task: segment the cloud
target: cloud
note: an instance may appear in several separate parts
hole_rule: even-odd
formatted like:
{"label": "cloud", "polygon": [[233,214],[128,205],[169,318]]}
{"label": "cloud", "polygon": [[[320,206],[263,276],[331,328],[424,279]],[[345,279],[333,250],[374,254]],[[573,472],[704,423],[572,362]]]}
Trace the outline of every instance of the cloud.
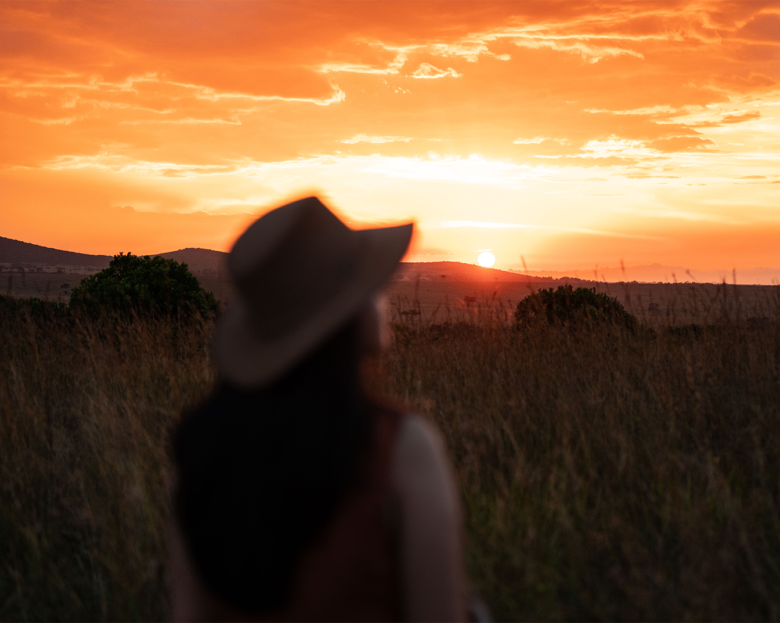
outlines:
{"label": "cloud", "polygon": [[649,142],[647,146],[662,152],[683,152],[707,149],[715,145],[714,141],[710,139],[692,136],[674,136],[672,137],[659,139]]}
{"label": "cloud", "polygon": [[698,129],[723,127],[725,125],[731,125],[754,120],[761,117],[760,111],[755,110],[737,114],[728,114],[723,116],[719,119],[713,119],[691,123],[691,127]]}
{"label": "cloud", "polygon": [[379,144],[383,143],[406,142],[412,141],[413,139],[409,137],[389,136],[369,136],[365,134],[356,134],[351,138],[342,140],[341,143],[349,144],[366,143]]}
{"label": "cloud", "polygon": [[776,13],[765,13],[756,16],[749,21],[737,32],[737,36],[743,38],[756,41],[780,43],[780,16]]}
{"label": "cloud", "polygon": [[455,157],[442,158],[433,155],[427,159],[399,157],[388,157],[379,159],[361,170],[365,172],[378,173],[393,178],[452,182],[460,184],[491,185],[510,188],[523,188],[523,181],[539,179],[545,175],[544,167],[534,167],[489,159],[474,155],[467,158]]}
{"label": "cloud", "polygon": [[750,111],[745,113],[737,114],[727,115],[722,118],[721,123],[724,124],[731,124],[740,123],[760,118],[762,114],[758,111]]}
{"label": "cloud", "polygon": [[595,44],[583,41],[571,41],[526,37],[512,39],[515,46],[535,49],[548,49],[561,52],[579,54],[582,58],[591,63],[597,63],[606,58],[613,58],[621,56],[631,56],[641,59],[645,58],[643,54],[632,49],[600,44]]}
{"label": "cloud", "polygon": [[195,92],[195,97],[202,100],[214,101],[227,100],[243,100],[249,102],[284,102],[307,103],[314,104],[320,106],[326,106],[342,102],[346,99],[346,95],[335,83],[331,83],[332,92],[329,96],[321,97],[302,97],[275,95],[256,95],[248,93],[236,92],[222,92],[213,88],[196,85],[177,83],[170,83],[179,86],[193,89]]}
{"label": "cloud", "polygon": [[644,147],[643,141],[619,138],[614,136],[604,140],[592,140],[587,142],[582,149],[586,152],[579,157],[594,158],[623,157],[628,156],[632,157],[653,155]]}
{"label": "cloud", "polygon": [[15,78],[0,78],[0,111],[13,112],[34,122],[46,125],[72,125],[100,118],[113,118],[117,125],[162,124],[195,125],[204,124],[241,125],[241,118],[273,105],[284,104],[296,105],[307,104],[325,107],[345,101],[346,95],[336,84],[330,83],[330,93],[319,97],[293,97],[273,94],[259,95],[250,93],[221,91],[201,84],[172,81],[153,73],[128,77],[121,81],[98,80],[88,76],[55,76],[28,82]]}
{"label": "cloud", "polygon": [[511,55],[507,54],[498,54],[491,52],[485,40],[481,40],[478,35],[475,39],[467,39],[452,43],[434,43],[423,47],[417,48],[420,51],[428,52],[433,55],[445,57],[461,57],[471,63],[477,63],[481,55],[503,61],[507,61],[511,60]]}
{"label": "cloud", "polygon": [[464,221],[444,221],[440,224],[442,228],[466,228],[489,229],[530,229],[551,230],[565,232],[572,232],[599,236],[623,238],[631,238],[646,239],[651,238],[647,236],[604,231],[582,228],[554,227],[550,226],[525,224],[504,222],[472,221],[462,220]]}
{"label": "cloud", "polygon": [[584,111],[593,114],[633,115],[670,115],[679,112],[671,106],[665,105],[658,105],[654,106],[625,110],[588,109]]}
{"label": "cloud", "polygon": [[393,60],[383,67],[378,67],[366,64],[352,63],[326,63],[319,66],[317,70],[321,73],[332,73],[337,72],[380,75],[398,75],[407,60],[407,54],[402,51],[397,54]]}
{"label": "cloud", "polygon": [[536,137],[534,138],[519,138],[514,140],[512,144],[538,144],[544,142],[542,141],[551,140],[544,137]]}
{"label": "cloud", "polygon": [[446,221],[442,222],[441,226],[447,228],[459,228],[463,227],[482,228],[493,229],[516,228],[532,228],[532,225],[512,223],[498,222],[474,221],[462,220],[464,221]]}
{"label": "cloud", "polygon": [[41,164],[41,168],[53,171],[71,171],[88,169],[115,173],[138,174],[149,176],[160,175],[166,177],[201,177],[234,173],[241,170],[241,164],[211,164],[203,165],[192,163],[179,163],[160,161],[145,161],[122,156],[104,153],[92,156],[61,156]]}
{"label": "cloud", "polygon": [[758,88],[766,87],[770,87],[776,84],[775,80],[764,74],[755,72],[750,72],[746,75],[722,75],[715,77],[715,81],[718,86],[724,87],[729,90],[748,91]]}
{"label": "cloud", "polygon": [[411,76],[412,78],[421,79],[437,79],[447,77],[452,77],[457,78],[462,77],[462,75],[450,67],[445,70],[440,69],[429,63],[422,63],[419,67]]}
{"label": "cloud", "polygon": [[130,120],[123,120],[118,123],[126,125],[155,124],[191,125],[204,124],[240,125],[242,125],[240,119],[207,119],[185,118],[179,119],[152,119]]}

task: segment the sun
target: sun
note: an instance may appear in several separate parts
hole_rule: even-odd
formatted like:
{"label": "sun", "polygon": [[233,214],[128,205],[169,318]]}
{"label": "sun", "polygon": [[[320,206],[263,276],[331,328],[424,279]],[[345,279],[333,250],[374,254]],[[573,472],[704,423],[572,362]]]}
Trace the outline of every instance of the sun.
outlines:
{"label": "sun", "polygon": [[486,252],[482,252],[478,257],[478,262],[480,266],[487,267],[491,267],[495,262],[495,257],[492,253]]}

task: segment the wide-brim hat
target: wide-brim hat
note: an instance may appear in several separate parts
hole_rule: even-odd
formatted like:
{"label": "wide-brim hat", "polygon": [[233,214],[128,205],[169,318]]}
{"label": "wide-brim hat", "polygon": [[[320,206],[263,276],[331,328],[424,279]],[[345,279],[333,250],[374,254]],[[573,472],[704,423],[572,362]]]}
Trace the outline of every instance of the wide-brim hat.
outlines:
{"label": "wide-brim hat", "polygon": [[228,257],[228,268],[236,285],[237,295],[217,323],[214,341],[214,354],[219,374],[227,381],[242,387],[259,387],[271,384],[282,376],[366,304],[391,276],[409,245],[413,227],[412,223],[393,227],[359,230],[351,230],[316,197],[309,197],[272,210],[253,223],[236,242]]}

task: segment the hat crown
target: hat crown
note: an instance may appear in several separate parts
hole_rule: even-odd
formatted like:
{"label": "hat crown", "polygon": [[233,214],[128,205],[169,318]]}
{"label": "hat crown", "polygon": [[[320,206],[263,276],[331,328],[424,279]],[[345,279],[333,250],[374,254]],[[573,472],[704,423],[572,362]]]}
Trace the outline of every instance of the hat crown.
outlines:
{"label": "hat crown", "polygon": [[355,270],[361,240],[314,196],[277,208],[259,219],[237,240],[228,263],[240,296],[250,310],[256,335],[272,337],[288,333],[349,284]]}
{"label": "hat crown", "polygon": [[228,267],[235,280],[241,280],[261,268],[264,263],[274,261],[273,255],[284,251],[284,245],[302,246],[307,244],[305,239],[328,237],[343,235],[350,230],[316,197],[308,197],[272,210],[253,223],[235,243],[228,259]]}

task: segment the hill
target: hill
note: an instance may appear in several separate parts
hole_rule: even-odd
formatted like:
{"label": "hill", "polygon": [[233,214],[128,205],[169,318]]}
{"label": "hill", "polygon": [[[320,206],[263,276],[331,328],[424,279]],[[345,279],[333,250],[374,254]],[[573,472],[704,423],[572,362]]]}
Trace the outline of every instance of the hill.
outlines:
{"label": "hill", "polygon": [[[65,272],[83,274],[91,274],[108,267],[113,256],[85,254],[60,250],[6,238],[0,236],[0,270],[7,269],[17,270],[21,268],[29,272]],[[186,248],[170,252],[155,254],[187,264],[193,273],[200,276],[220,276],[224,272],[224,263],[228,254],[222,252],[196,248]]]}
{"label": "hill", "polygon": [[535,282],[550,281],[550,277],[531,276],[459,262],[443,261],[436,262],[402,263],[392,279],[396,281],[428,281],[445,282],[449,281],[468,282]]}
{"label": "hill", "polygon": [[[616,282],[663,283],[680,282],[711,283],[733,282],[732,270],[688,270],[684,267],[655,264],[620,268],[601,268],[595,270],[532,271],[525,273],[488,268],[460,262],[443,261],[439,262],[403,262],[393,277],[393,281],[453,282],[514,282],[535,283],[557,281],[579,285],[595,282]],[[106,255],[93,255],[60,250],[6,238],[0,236],[0,271],[24,269],[28,272],[92,274],[107,267],[113,257]],[[228,253],[200,248],[185,248],[179,250],[155,254],[187,264],[194,275],[219,279],[227,278],[226,263]],[[772,285],[780,282],[780,269],[766,268],[750,268],[735,271],[738,284]]]}
{"label": "hill", "polygon": [[600,267],[592,269],[572,269],[557,271],[529,271],[533,275],[561,278],[575,278],[611,282],[622,282],[659,283],[685,282],[702,283],[733,283],[735,276],[737,284],[775,285],[780,282],[780,269],[767,267],[759,267],[747,268],[706,270],[690,269],[683,266],[673,266],[655,263],[651,264],[621,267]]}
{"label": "hill", "polygon": [[[106,268],[111,260],[112,256],[83,254],[60,250],[0,237],[0,269],[23,268],[32,272],[55,272],[59,270],[72,273],[90,274]],[[452,281],[483,282],[536,282],[549,280],[541,277],[525,275],[463,263],[462,262],[403,263],[392,279],[399,281]],[[227,253],[201,248],[185,248],[179,250],[155,254],[187,264],[193,274],[208,277],[225,277]]]}
{"label": "hill", "polygon": [[168,259],[173,259],[181,263],[186,263],[193,274],[204,276],[222,276],[227,274],[226,267],[227,253],[213,250],[198,248],[186,248],[180,250],[158,254],[156,254]]}
{"label": "hill", "polygon": [[57,268],[83,268],[83,272],[93,272],[108,267],[111,257],[106,255],[93,255],[64,251],[2,237],[0,237],[0,265],[20,267],[27,269],[44,268],[51,268],[50,272]]}

